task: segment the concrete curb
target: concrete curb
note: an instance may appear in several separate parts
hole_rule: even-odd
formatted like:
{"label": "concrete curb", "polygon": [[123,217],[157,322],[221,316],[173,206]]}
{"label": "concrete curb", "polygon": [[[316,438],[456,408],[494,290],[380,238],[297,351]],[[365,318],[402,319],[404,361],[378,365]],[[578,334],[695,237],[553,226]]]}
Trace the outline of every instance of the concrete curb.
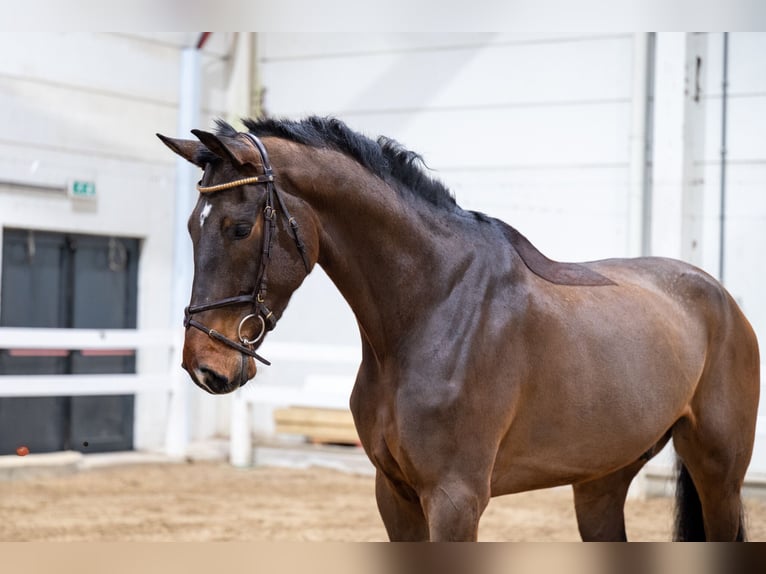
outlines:
{"label": "concrete curb", "polygon": [[83,457],[82,453],[74,451],[62,451],[53,453],[33,454],[22,456],[14,455],[0,456],[0,481],[72,475],[79,471]]}
{"label": "concrete curb", "polygon": [[361,447],[302,444],[293,445],[285,444],[257,444],[253,450],[253,466],[262,467],[278,467],[302,469],[313,467],[329,468],[352,474],[375,476],[375,469]]}
{"label": "concrete curb", "polygon": [[[181,459],[169,457],[161,452],[137,451],[109,453],[85,454],[75,451],[66,451],[22,456],[14,455],[0,456],[0,482],[6,481],[65,476],[88,470],[125,465],[154,464],[176,464],[195,461],[228,461],[229,443],[225,439],[189,444],[188,455]],[[343,447],[328,445],[314,445],[300,442],[257,440],[253,450],[253,466],[266,466],[295,468],[324,467],[361,475],[374,475],[374,469],[361,447]],[[672,466],[662,465],[651,465],[633,482],[638,482],[633,496],[638,498],[673,497],[675,490],[675,474]],[[747,476],[743,490],[744,498],[766,499],[766,473],[751,473]]]}
{"label": "concrete curb", "polygon": [[224,461],[228,459],[228,441],[209,441],[189,445],[187,457],[181,458],[174,458],[157,451],[132,451],[86,454],[76,451],[63,451],[51,453],[30,454],[25,456],[11,455],[0,455],[0,482],[6,481],[65,476],[82,471],[117,466],[147,464],[175,464],[198,461]]}

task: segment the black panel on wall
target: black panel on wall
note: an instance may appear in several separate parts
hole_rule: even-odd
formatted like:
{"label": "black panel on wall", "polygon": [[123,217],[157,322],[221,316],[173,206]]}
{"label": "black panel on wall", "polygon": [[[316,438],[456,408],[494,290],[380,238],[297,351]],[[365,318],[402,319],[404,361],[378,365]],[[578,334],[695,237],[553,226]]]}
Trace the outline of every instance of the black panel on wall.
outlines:
{"label": "black panel on wall", "polygon": [[[3,231],[3,259],[0,298],[0,326],[78,328],[134,328],[136,324],[137,278],[139,251],[139,240],[9,229]],[[0,454],[10,454],[22,443],[33,452],[47,452],[69,449],[91,452],[132,449],[134,396],[67,397],[63,388],[61,397],[0,398]],[[0,374],[102,374],[135,372],[135,358],[131,352],[80,352],[61,349],[52,351],[26,352],[0,349]]]}

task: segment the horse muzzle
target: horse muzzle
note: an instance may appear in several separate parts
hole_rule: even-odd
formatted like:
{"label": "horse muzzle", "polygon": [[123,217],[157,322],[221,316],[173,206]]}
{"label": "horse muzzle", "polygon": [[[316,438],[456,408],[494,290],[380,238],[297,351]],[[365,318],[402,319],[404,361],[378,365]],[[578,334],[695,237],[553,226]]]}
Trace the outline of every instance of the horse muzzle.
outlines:
{"label": "horse muzzle", "polygon": [[182,366],[188,373],[193,382],[199,387],[209,393],[217,395],[230,393],[243,386],[257,374],[256,362],[248,356],[241,353],[229,351],[222,351],[217,345],[212,348],[200,337],[192,336],[187,338],[184,347],[184,358]]}

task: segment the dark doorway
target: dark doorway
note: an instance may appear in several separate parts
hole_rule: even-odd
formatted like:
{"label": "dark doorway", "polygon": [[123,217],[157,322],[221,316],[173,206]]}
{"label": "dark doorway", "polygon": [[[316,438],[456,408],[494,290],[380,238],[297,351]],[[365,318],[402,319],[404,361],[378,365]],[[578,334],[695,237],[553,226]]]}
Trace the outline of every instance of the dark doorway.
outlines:
{"label": "dark doorway", "polygon": [[[0,286],[0,327],[85,328],[136,328],[136,315],[139,242],[135,239],[52,233],[27,230],[5,229],[3,235],[2,280]],[[0,398],[0,454],[11,454],[21,444],[28,446],[31,452],[49,452],[61,450],[77,450],[85,452],[101,452],[133,449],[134,395],[106,396]],[[132,352],[93,352],[62,349],[39,351],[0,350],[0,374],[102,374],[135,372],[135,358]]]}

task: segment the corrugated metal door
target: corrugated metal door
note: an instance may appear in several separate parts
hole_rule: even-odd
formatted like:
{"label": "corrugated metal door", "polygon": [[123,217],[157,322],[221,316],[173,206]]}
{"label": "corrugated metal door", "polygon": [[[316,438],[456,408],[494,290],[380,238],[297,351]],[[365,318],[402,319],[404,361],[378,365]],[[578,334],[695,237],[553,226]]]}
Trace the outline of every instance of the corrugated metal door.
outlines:
{"label": "corrugated metal door", "polygon": [[[138,240],[16,230],[5,230],[3,240],[2,300],[0,325],[20,327],[133,328],[136,320],[137,272],[139,249]],[[97,452],[132,449],[134,396],[0,398],[0,454],[12,453],[19,444],[26,444],[33,453],[71,449],[87,452]],[[135,371],[135,359],[132,353],[74,351],[62,350],[25,352],[0,350],[0,370],[9,374],[122,373]]]}

